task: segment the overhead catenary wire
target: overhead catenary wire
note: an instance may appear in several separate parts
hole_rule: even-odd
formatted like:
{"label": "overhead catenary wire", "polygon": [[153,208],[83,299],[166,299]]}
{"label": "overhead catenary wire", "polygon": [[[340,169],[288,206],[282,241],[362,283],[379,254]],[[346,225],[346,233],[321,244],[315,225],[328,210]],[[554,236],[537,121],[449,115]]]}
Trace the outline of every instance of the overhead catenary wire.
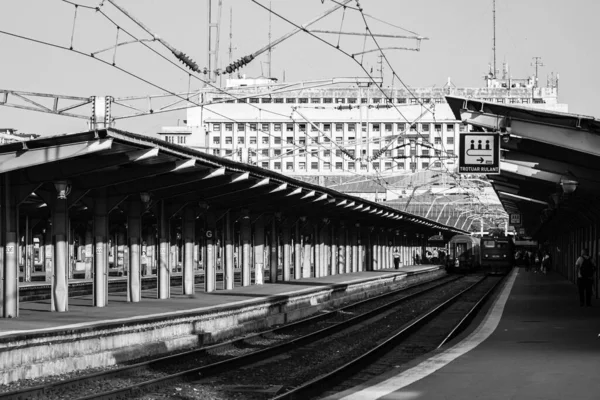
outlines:
{"label": "overhead catenary wire", "polygon": [[[112,65],[118,69],[147,83],[164,91],[171,93],[171,95],[177,95],[149,81],[142,78],[137,75],[115,65]],[[215,115],[219,115],[233,122],[241,123],[240,122],[222,115],[219,113],[211,110]],[[32,40],[42,44],[54,45],[51,43],[40,41],[34,39]],[[232,94],[226,91],[220,90],[224,93],[235,98]],[[176,96],[184,100],[189,100],[189,95],[188,93],[188,98],[184,98],[180,96]],[[53,46],[63,49],[67,49],[67,48],[57,45]],[[88,56],[88,55],[80,51],[75,51],[78,53]],[[119,26],[115,24],[117,31],[121,29]],[[262,108],[255,106],[251,104],[255,108],[263,110]],[[203,80],[195,76],[194,77],[202,82]],[[12,35],[18,37],[25,38],[25,37],[17,35]],[[189,79],[191,79],[192,74],[188,74]],[[109,63],[103,60],[98,60],[100,61],[109,64]],[[126,33],[135,38],[134,36],[127,32]],[[92,7],[85,7],[91,9],[95,9]],[[175,64],[180,68],[185,71],[186,70]],[[70,4],[75,4],[67,1],[66,2]],[[283,114],[275,113],[274,114],[281,115]],[[214,87],[218,90],[220,88]],[[303,146],[296,146],[300,148]],[[102,11],[101,13],[106,16]],[[360,173],[355,175],[361,175]],[[6,31],[2,33],[7,33]],[[268,134],[271,136],[276,136]],[[347,172],[352,172],[351,170]],[[151,48],[146,46],[152,50]],[[189,81],[188,86],[189,88]],[[68,49],[74,51],[74,50]],[[114,58],[113,61],[114,63]],[[269,110],[264,110],[267,111]],[[189,89],[188,92],[189,93]]]}
{"label": "overhead catenary wire", "polygon": [[[268,8],[256,0],[249,0],[251,1],[267,11],[267,12],[271,13],[281,19],[297,28],[302,30],[306,33],[311,36],[342,53],[356,62],[364,72],[372,81],[398,113],[404,120],[412,125],[418,120],[410,121],[398,108],[391,100],[391,98],[387,95],[383,89],[379,87],[374,79],[367,70],[364,66],[363,63],[358,61],[355,56],[336,46],[311,32],[307,29],[298,25],[289,19],[274,11]],[[409,91],[414,98],[418,100],[412,91]],[[398,78],[403,84],[406,87],[399,77]]]}

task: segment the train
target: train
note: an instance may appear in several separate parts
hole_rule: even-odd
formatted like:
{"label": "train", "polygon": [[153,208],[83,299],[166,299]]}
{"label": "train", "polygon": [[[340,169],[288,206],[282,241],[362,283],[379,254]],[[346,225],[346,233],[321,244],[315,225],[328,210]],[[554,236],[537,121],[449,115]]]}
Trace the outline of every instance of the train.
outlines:
{"label": "train", "polygon": [[503,234],[495,234],[495,233],[481,237],[480,242],[481,266],[484,271],[490,274],[506,274],[515,266],[515,247],[513,239]]}
{"label": "train", "polygon": [[515,261],[514,254],[514,244],[513,240],[502,232],[491,232],[480,238],[468,235],[463,235],[459,234],[452,237],[449,243],[449,248],[447,260],[447,270],[451,272],[466,273],[478,271],[482,271],[491,274],[507,274],[513,266]]}
{"label": "train", "polygon": [[480,239],[474,236],[458,234],[452,237],[448,245],[447,268],[449,271],[456,272],[471,272],[479,269],[481,265],[480,248]]}

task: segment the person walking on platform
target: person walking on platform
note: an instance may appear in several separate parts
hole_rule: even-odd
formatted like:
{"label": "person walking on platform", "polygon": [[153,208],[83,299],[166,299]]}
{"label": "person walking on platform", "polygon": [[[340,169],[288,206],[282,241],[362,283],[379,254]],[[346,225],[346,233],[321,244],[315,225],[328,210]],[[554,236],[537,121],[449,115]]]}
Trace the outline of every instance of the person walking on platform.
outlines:
{"label": "person walking on platform", "polygon": [[577,282],[579,294],[580,307],[584,307],[584,305],[591,308],[591,300],[595,267],[590,258],[587,249],[583,249],[580,256],[575,263],[577,274]]}
{"label": "person walking on platform", "polygon": [[550,268],[551,261],[550,256],[548,251],[544,251],[544,254],[542,258],[541,265],[541,271],[543,274],[547,274],[547,273]]}
{"label": "person walking on platform", "polygon": [[414,260],[415,265],[420,265],[421,263],[420,257],[418,252],[414,252],[413,260]]}
{"label": "person walking on platform", "polygon": [[399,269],[400,265],[400,259],[401,255],[400,251],[398,247],[395,247],[393,250],[392,256],[393,256],[394,265],[395,269]]}

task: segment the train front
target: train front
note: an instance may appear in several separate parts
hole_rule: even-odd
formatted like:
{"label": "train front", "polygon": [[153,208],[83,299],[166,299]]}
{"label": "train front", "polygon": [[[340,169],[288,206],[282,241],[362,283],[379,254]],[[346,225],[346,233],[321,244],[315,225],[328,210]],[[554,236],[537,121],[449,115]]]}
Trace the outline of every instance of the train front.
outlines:
{"label": "train front", "polygon": [[487,237],[483,236],[481,240],[481,265],[483,270],[491,274],[506,274],[514,265],[514,246],[511,238],[507,237]]}

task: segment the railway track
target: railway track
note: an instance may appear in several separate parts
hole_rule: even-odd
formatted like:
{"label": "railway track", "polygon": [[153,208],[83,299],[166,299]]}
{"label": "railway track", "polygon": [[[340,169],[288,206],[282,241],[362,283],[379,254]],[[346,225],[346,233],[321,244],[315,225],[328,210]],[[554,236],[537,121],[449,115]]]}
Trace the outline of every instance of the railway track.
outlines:
{"label": "railway track", "polygon": [[321,398],[336,394],[360,385],[364,385],[368,381],[441,347],[459,334],[468,324],[502,281],[503,277],[493,277],[487,276],[410,322],[401,327],[397,333],[391,336],[370,350],[360,355],[339,368],[329,372],[273,398],[273,400],[281,400]]}
{"label": "railway track", "polygon": [[423,295],[438,291],[465,279],[464,277],[445,277],[440,279],[385,293],[375,297],[355,303],[291,324],[223,343],[143,362],[128,366],[76,378],[23,389],[18,391],[0,393],[0,399],[82,399],[131,399],[141,394],[154,391],[175,384],[218,374],[279,355],[299,347],[327,337],[378,315],[403,303],[408,303]]}

